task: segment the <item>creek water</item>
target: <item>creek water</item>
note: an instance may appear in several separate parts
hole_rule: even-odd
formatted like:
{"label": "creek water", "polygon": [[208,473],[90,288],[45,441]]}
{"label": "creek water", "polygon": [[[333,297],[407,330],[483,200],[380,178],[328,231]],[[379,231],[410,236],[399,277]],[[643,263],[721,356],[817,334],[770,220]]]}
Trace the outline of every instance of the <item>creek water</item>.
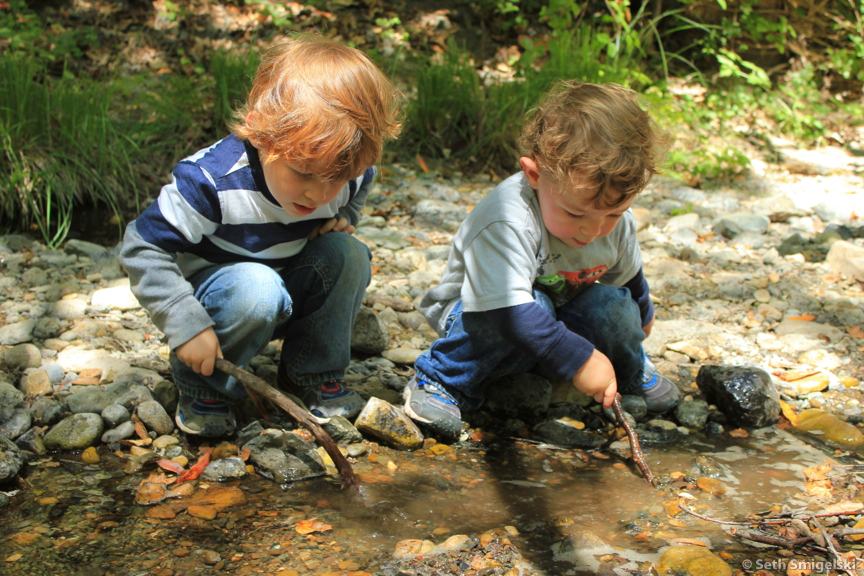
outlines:
{"label": "creek water", "polygon": [[[88,574],[374,574],[391,559],[397,541],[412,538],[439,542],[454,534],[473,535],[507,526],[522,557],[541,574],[596,574],[612,554],[618,574],[643,573],[664,547],[681,540],[702,538],[716,551],[725,551],[732,566],[755,553],[713,524],[685,514],[670,516],[663,504],[681,494],[681,483],[670,482],[655,491],[634,470],[614,457],[602,459],[577,451],[551,449],[519,441],[496,441],[487,446],[407,453],[376,447],[354,465],[363,482],[359,496],[343,493],[333,479],[315,479],[283,487],[255,475],[233,482],[247,495],[245,504],[222,510],[214,520],[204,520],[182,513],[171,519],[148,519],[146,507],[134,504],[134,491],[146,472],[125,474],[120,459],[106,452],[98,465],[85,465],[69,453],[36,462],[29,468],[24,486],[2,512],[0,527],[0,573],[8,575]],[[726,493],[718,496],[691,489],[686,501],[718,518],[740,517],[778,505],[806,507],[803,470],[831,459],[826,453],[783,430],[767,427],[743,439],[712,440],[694,435],[678,445],[646,448],[647,462],[661,479],[677,471],[690,478],[711,477],[720,481]],[[297,530],[299,520],[326,522],[330,529],[303,535]]]}

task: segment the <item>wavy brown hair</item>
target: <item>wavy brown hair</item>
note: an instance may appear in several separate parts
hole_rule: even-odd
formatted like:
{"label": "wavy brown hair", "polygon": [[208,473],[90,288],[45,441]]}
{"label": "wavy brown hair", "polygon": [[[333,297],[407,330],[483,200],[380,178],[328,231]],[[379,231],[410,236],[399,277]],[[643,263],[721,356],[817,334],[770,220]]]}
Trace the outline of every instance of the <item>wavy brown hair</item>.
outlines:
{"label": "wavy brown hair", "polygon": [[596,189],[595,203],[607,207],[618,206],[642,190],[657,171],[659,159],[665,140],[647,113],[639,106],[637,93],[617,84],[595,84],[572,81],[562,81],[554,87],[530,113],[521,133],[520,144],[522,154],[533,158],[543,170],[547,170],[560,183],[587,182]]}
{"label": "wavy brown hair", "polygon": [[400,130],[398,114],[398,94],[384,74],[359,50],[313,35],[301,35],[277,42],[264,53],[246,102],[236,113],[230,128],[237,137],[251,142],[260,152],[265,163],[277,159],[287,160],[326,180],[333,181],[356,177],[380,158],[384,141],[397,136]]}

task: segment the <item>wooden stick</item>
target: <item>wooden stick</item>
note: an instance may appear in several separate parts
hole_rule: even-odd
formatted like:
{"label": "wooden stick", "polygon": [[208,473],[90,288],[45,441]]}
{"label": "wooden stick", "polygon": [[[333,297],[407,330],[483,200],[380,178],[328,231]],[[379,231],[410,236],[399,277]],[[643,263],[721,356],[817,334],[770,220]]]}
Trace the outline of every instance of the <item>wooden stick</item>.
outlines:
{"label": "wooden stick", "polygon": [[626,433],[628,437],[631,449],[631,454],[633,459],[646,481],[654,487],[656,487],[656,481],[645,460],[637,434],[630,424],[625,418],[620,402],[620,395],[616,395],[612,405],[616,416]]}
{"label": "wooden stick", "polygon": [[354,473],[350,463],[342,454],[331,437],[318,423],[311,414],[304,410],[283,393],[271,386],[264,380],[224,359],[220,358],[216,360],[216,368],[225,373],[234,377],[243,384],[247,391],[258,394],[270,401],[283,410],[296,421],[311,432],[317,441],[325,450],[331,458],[340,474],[343,488],[351,488],[355,491],[359,489],[359,481]]}

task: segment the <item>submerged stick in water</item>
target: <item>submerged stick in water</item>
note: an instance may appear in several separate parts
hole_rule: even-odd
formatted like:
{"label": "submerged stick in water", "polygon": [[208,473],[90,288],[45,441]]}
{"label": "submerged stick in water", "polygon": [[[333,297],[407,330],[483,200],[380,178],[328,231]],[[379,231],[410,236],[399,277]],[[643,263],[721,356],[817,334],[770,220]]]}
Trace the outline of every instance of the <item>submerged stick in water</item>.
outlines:
{"label": "submerged stick in water", "polygon": [[620,402],[620,396],[616,394],[612,406],[616,416],[626,433],[630,444],[632,457],[643,476],[652,486],[656,486],[656,481],[645,460],[637,434],[630,424],[625,418]]}
{"label": "submerged stick in water", "polygon": [[225,373],[234,377],[250,391],[259,395],[269,400],[282,409],[297,422],[310,431],[315,438],[332,459],[342,479],[342,488],[359,489],[359,482],[348,460],[344,457],[331,437],[318,423],[311,414],[304,410],[284,394],[270,385],[262,379],[224,359],[220,358],[216,362],[216,368]]}

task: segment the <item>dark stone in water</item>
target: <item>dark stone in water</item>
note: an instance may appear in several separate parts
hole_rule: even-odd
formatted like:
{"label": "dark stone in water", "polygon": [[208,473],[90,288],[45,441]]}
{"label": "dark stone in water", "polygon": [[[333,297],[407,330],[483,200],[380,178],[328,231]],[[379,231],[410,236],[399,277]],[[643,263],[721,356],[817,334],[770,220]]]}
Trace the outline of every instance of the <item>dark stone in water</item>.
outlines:
{"label": "dark stone in water", "polygon": [[697,384],[708,402],[716,405],[732,425],[758,428],[773,424],[778,420],[780,412],[779,398],[775,387],[769,375],[760,368],[711,365],[700,367],[697,377]]}

